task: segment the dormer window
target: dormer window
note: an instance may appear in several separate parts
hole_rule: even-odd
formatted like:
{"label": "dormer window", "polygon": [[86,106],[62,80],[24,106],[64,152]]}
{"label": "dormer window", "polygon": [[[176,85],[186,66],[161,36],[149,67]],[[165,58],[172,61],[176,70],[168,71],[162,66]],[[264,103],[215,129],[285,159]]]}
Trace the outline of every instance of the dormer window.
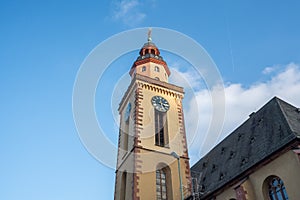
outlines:
{"label": "dormer window", "polygon": [[146,66],[143,66],[142,68],[142,72],[146,71]]}
{"label": "dormer window", "polygon": [[156,65],[154,71],[159,72],[159,67],[157,66]]}

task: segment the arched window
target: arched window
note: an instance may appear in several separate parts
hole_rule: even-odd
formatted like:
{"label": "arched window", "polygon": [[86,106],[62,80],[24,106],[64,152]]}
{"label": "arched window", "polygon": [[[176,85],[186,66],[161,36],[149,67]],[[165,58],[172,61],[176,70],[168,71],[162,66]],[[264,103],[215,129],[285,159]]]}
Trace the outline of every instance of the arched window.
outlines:
{"label": "arched window", "polygon": [[146,66],[143,66],[142,68],[142,72],[146,71]]}
{"label": "arched window", "polygon": [[120,196],[121,194],[120,199],[122,200],[126,200],[126,188],[127,176],[127,172],[123,172],[122,176],[121,177],[121,191]]}
{"label": "arched window", "polygon": [[166,178],[166,174],[164,170],[162,169],[158,169],[160,170],[156,170],[156,192],[157,200],[167,200],[167,193]]}
{"label": "arched window", "polygon": [[283,182],[279,177],[275,176],[272,176],[267,178],[265,183],[267,184],[268,196],[270,200],[288,200],[288,196],[286,190],[286,189]]}
{"label": "arched window", "polygon": [[156,65],[154,71],[159,72],[159,67],[157,66]]}
{"label": "arched window", "polygon": [[125,128],[123,129],[126,129],[120,132],[123,134],[123,150],[126,151],[128,150],[128,143],[129,129],[129,124],[127,121],[125,124]]}
{"label": "arched window", "polygon": [[158,200],[162,200],[173,199],[172,188],[171,173],[170,168],[165,164],[161,163],[157,166],[156,175],[156,199]]}
{"label": "arched window", "polygon": [[162,112],[155,110],[155,144],[159,146],[164,147],[168,145],[168,137],[167,120],[167,116],[165,112]]}

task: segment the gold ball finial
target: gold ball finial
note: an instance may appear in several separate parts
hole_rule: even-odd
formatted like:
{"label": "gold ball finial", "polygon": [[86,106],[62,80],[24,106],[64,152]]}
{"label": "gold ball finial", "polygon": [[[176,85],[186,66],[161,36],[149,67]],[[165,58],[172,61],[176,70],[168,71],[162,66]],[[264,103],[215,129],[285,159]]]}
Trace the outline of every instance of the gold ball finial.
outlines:
{"label": "gold ball finial", "polygon": [[151,36],[152,32],[152,28],[149,28],[148,31],[148,42],[151,42],[152,40]]}

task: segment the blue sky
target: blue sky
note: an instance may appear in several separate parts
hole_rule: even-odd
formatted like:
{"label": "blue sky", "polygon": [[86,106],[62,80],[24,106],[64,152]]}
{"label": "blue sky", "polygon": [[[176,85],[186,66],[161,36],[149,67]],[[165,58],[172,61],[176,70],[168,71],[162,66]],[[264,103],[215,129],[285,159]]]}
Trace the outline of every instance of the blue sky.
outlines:
{"label": "blue sky", "polygon": [[[300,103],[300,53],[300,4],[298,0],[284,1],[232,1],[169,1],[163,0],[79,1],[53,1],[2,1],[0,8],[0,85],[1,91],[0,118],[1,122],[0,147],[1,164],[0,169],[0,199],[12,200],[17,199],[33,200],[38,199],[64,200],[68,199],[79,200],[113,199],[114,185],[114,169],[106,167],[91,156],[80,142],[73,119],[72,108],[72,94],[77,72],[86,56],[101,42],[113,35],[129,29],[141,27],[164,27],[184,33],[202,45],[214,60],[224,80],[226,100],[226,115],[224,129],[218,139],[222,138],[247,118],[248,114],[262,106],[265,102],[275,95],[299,107]],[[187,132],[195,128],[189,117],[200,114],[199,134],[189,149],[192,164],[210,148],[202,140],[210,136],[206,129],[211,115],[210,92],[205,87],[197,88],[202,82],[201,78],[191,79],[193,72],[188,66],[187,62],[167,52],[161,52],[173,71],[176,79],[176,75],[190,80],[189,84],[196,88],[194,95],[185,102],[187,126]],[[104,128],[113,142],[117,137],[117,130],[111,108],[101,111],[101,98],[110,103],[111,94],[101,97],[102,91],[111,91],[100,85],[97,91],[96,104],[98,118],[103,120]],[[131,63],[135,60],[138,52],[132,52],[113,63],[109,71],[116,76],[110,81],[118,80],[131,67]],[[199,113],[193,113],[193,106],[198,106]],[[205,150],[199,152],[200,147]],[[155,33],[153,39],[155,43]]]}

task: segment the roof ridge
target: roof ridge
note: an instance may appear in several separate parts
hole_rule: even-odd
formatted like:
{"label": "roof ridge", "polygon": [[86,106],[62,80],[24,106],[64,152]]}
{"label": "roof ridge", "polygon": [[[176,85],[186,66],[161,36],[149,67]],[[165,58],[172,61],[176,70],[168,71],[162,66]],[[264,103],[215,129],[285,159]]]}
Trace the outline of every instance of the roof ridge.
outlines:
{"label": "roof ridge", "polygon": [[295,126],[291,120],[293,120],[289,115],[288,117],[289,110],[286,109],[290,109],[295,111],[293,112],[298,112],[300,117],[300,109],[285,101],[275,96],[274,98],[279,106],[280,109],[284,117],[284,119],[288,126],[290,130],[295,136],[300,137],[300,132],[297,132],[297,130],[294,130],[294,126]]}

